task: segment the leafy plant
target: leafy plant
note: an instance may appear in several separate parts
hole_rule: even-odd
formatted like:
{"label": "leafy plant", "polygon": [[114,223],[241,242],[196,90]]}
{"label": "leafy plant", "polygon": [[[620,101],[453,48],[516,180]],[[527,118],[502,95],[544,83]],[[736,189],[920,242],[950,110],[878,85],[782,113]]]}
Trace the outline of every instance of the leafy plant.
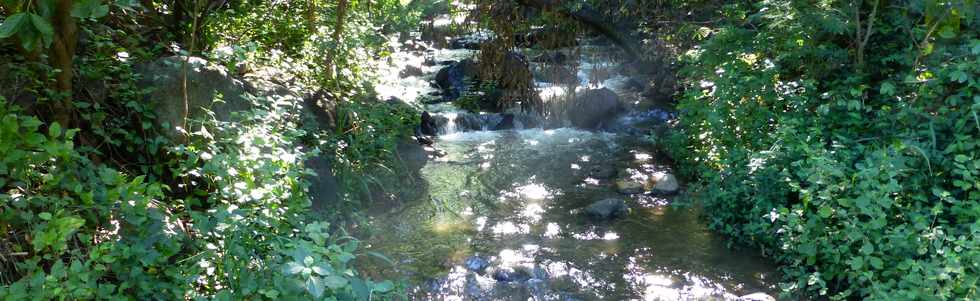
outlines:
{"label": "leafy plant", "polygon": [[665,139],[674,158],[679,160],[687,175],[701,180],[695,196],[703,204],[711,226],[738,241],[759,247],[785,264],[785,292],[839,299],[855,298],[881,300],[975,299],[980,253],[976,253],[978,204],[976,151],[980,128],[975,113],[980,105],[977,78],[979,49],[972,1],[929,2],[924,5],[901,2],[887,5],[878,1],[804,3],[796,1],[767,1],[714,29],[707,40],[684,56],[685,93],[678,107],[681,113],[675,133]]}

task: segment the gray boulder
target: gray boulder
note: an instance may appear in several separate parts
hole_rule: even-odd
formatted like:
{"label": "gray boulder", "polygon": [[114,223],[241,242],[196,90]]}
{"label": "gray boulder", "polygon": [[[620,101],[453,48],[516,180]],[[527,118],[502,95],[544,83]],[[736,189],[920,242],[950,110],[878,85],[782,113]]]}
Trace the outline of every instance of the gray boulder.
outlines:
{"label": "gray boulder", "polygon": [[625,217],[628,213],[628,208],[623,199],[606,199],[594,203],[585,208],[585,213],[591,218],[598,220],[608,220],[620,217]]}
{"label": "gray boulder", "polygon": [[606,121],[615,117],[622,109],[618,95],[606,87],[601,89],[591,89],[580,93],[572,102],[567,113],[570,121],[573,126],[586,129],[597,129]]}
{"label": "gray boulder", "polygon": [[[249,110],[252,106],[246,94],[246,85],[229,74],[225,68],[196,57],[192,57],[187,60],[187,91],[188,127],[194,123],[189,120],[201,119],[207,117],[206,110],[212,111],[216,119],[222,121],[230,121],[233,112]],[[186,57],[179,56],[163,57],[155,61],[139,65],[134,68],[135,72],[141,76],[141,86],[154,87],[146,99],[156,107],[157,121],[167,135],[175,137],[181,134],[176,128],[184,124],[183,65]]]}
{"label": "gray boulder", "polygon": [[663,194],[671,194],[675,193],[679,191],[680,187],[679,183],[676,177],[672,174],[665,174],[654,178],[655,183],[652,188],[656,192]]}

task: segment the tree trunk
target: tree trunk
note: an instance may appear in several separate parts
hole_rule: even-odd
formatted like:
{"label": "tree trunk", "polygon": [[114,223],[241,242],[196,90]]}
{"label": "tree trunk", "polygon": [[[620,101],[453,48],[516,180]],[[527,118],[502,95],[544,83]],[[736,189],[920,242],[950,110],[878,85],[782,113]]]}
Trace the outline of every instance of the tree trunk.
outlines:
{"label": "tree trunk", "polygon": [[55,101],[53,108],[54,121],[58,122],[64,127],[72,127],[73,105],[72,101],[73,59],[77,43],[77,33],[78,29],[75,19],[71,15],[73,0],[58,0],[53,17],[53,24],[56,29],[49,55],[50,65],[60,70],[56,77],[56,88],[63,96]]}

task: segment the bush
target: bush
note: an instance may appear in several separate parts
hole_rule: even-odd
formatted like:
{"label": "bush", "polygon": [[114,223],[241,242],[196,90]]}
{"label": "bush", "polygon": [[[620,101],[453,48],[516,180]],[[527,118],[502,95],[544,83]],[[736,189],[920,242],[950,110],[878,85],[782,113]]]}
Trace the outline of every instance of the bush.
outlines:
{"label": "bush", "polygon": [[[686,91],[678,107],[681,111],[676,133],[666,139],[672,156],[688,167],[684,174],[701,179],[694,196],[703,204],[711,226],[743,243],[761,248],[785,264],[785,291],[842,299],[859,298],[884,300],[971,299],[978,298],[980,202],[980,92],[980,42],[977,38],[975,9],[966,4],[935,4],[924,7],[907,4],[880,5],[876,2],[806,4],[795,1],[768,1],[742,19],[717,29],[698,49],[686,53],[684,72]],[[864,19],[860,26],[851,21],[855,13]]]}
{"label": "bush", "polygon": [[179,299],[209,297],[218,299],[267,298],[319,298],[330,296],[364,299],[393,289],[392,282],[374,282],[360,277],[350,264],[359,243],[351,237],[328,234],[337,231],[324,222],[308,222],[308,201],[300,175],[307,172],[300,163],[306,153],[291,142],[303,133],[291,118],[296,105],[265,100],[257,103],[261,109],[244,114],[245,123],[222,124],[220,130],[201,128],[189,145],[176,147],[170,151],[179,159],[170,165],[181,181],[174,186],[147,182],[143,176],[133,177],[101,165],[95,165],[75,150],[72,139],[78,130],[63,130],[55,123],[42,130],[42,123],[34,117],[24,117],[0,98],[0,201],[0,230],[5,236],[1,244],[4,287],[0,287],[0,299],[40,298],[99,299],[130,296],[139,299]]}

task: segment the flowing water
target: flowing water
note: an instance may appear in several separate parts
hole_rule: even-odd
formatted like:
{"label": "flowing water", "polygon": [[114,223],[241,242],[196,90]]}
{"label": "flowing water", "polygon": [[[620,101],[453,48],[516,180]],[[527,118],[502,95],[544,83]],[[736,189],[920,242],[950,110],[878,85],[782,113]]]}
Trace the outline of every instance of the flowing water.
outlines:
{"label": "flowing water", "polygon": [[[624,195],[612,184],[617,178],[634,174],[669,173],[671,167],[662,165],[643,142],[643,138],[624,131],[604,132],[558,127],[551,129],[534,128],[497,131],[460,131],[456,125],[444,127],[435,144],[445,155],[431,160],[421,169],[422,181],[418,186],[424,197],[380,206],[369,215],[371,233],[364,242],[368,250],[386,255],[392,262],[366,259],[367,271],[377,277],[406,279],[412,300],[673,300],[688,299],[703,300],[736,299],[743,294],[774,291],[775,275],[772,264],[751,253],[727,249],[725,240],[707,229],[695,208],[672,206],[672,197],[648,194]],[[428,81],[439,66],[428,68],[423,76],[391,79],[380,86],[378,91],[407,100],[429,92]],[[626,217],[610,220],[596,220],[586,217],[581,210],[595,201],[612,198],[624,199],[630,209]],[[632,111],[620,118],[618,124],[629,127],[670,117],[662,111]],[[396,52],[393,69],[418,60],[417,55]],[[441,114],[462,114],[449,104],[425,107]],[[616,87],[624,78],[614,76],[597,84]],[[584,85],[592,76],[588,68],[578,74]],[[444,51],[442,55],[461,57],[472,52]],[[539,84],[542,93],[554,93],[555,87]],[[595,66],[595,61],[585,61],[582,66]],[[628,92],[613,88],[623,96]]]}

